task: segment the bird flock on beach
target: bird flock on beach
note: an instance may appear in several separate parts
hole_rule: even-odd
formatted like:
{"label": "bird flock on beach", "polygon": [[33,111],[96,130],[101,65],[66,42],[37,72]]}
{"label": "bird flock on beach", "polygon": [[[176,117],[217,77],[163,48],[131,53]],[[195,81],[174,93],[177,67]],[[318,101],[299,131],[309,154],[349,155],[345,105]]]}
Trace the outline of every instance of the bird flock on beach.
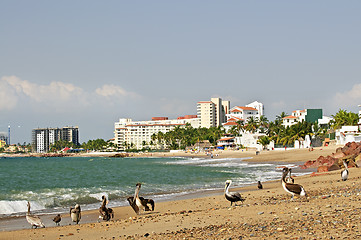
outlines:
{"label": "bird flock on beach", "polygon": [[[291,199],[293,202],[295,194],[296,195],[301,197],[305,197],[308,202],[307,195],[305,190],[303,186],[296,184],[294,179],[292,176],[292,168],[283,167],[282,171],[282,175],[281,182],[283,189],[288,193],[292,195]],[[146,211],[154,211],[155,207],[155,203],[154,200],[138,196],[141,188],[141,183],[137,183],[136,186],[134,195],[127,198],[128,203],[137,215],[144,213]],[[233,206],[231,205],[237,206],[237,202],[243,203],[246,199],[238,192],[234,192],[230,191],[230,187],[232,183],[232,180],[225,180],[225,187],[224,191],[225,199],[229,201],[230,205],[229,210],[231,210]],[[112,208],[107,207],[109,202],[103,194],[101,205],[99,209],[99,215],[98,222],[102,221],[109,221],[114,218],[114,212]],[[44,228],[45,226],[40,217],[34,214],[31,214],[31,206],[28,200],[27,205],[26,221],[30,224],[32,228],[36,228],[40,227]],[[69,215],[72,222],[79,224],[81,217],[81,208],[79,204],[76,204],[74,207],[70,207]],[[349,173],[347,164],[344,160],[343,162],[345,169],[341,171],[341,177],[342,181],[347,181]],[[62,219],[60,214],[58,214],[52,219],[57,226],[60,226],[61,219]],[[258,189],[263,189],[262,181],[258,181],[257,184]]]}

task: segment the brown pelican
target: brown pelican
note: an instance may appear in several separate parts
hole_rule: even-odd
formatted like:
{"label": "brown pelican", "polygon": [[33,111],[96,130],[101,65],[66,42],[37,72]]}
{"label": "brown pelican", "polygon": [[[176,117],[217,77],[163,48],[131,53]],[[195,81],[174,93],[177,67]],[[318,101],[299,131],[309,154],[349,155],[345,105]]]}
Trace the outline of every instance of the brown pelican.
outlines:
{"label": "brown pelican", "polygon": [[258,189],[263,189],[263,187],[260,181],[258,181]]}
{"label": "brown pelican", "polygon": [[79,205],[77,203],[74,208],[72,206],[70,209],[70,216],[72,221],[75,222],[77,223],[75,224],[78,224],[81,218],[81,209]]}
{"label": "brown pelican", "polygon": [[349,173],[347,164],[343,159],[343,164],[345,167],[346,168],[342,171],[341,172],[341,177],[343,181],[346,181],[348,177]]}
{"label": "brown pelican", "polygon": [[29,201],[27,202],[28,210],[26,215],[26,219],[29,224],[31,224],[32,228],[35,227],[35,228],[40,227],[44,227],[45,229],[45,225],[44,225],[39,217],[35,215],[32,215],[30,211],[30,203]]}
{"label": "brown pelican", "polygon": [[291,194],[292,194],[292,196],[291,200],[293,200],[295,194],[302,196],[306,196],[306,193],[304,189],[301,185],[297,184],[289,183],[286,182],[286,177],[289,172],[289,169],[287,168],[283,168],[282,184],[283,187],[285,191]]}
{"label": "brown pelican", "polygon": [[[141,183],[137,183],[135,192],[134,197],[128,197],[127,199],[130,205],[137,214],[140,214],[142,208],[143,210],[144,211],[154,211],[154,209],[155,205],[153,200],[151,199],[146,199],[142,197],[139,197],[139,192],[141,187]],[[148,205],[149,203],[151,206],[151,210]]]}
{"label": "brown pelican", "polygon": [[107,208],[106,204],[107,205],[109,203],[104,195],[102,197],[102,204],[100,208],[99,209],[100,214],[99,219],[104,219],[102,220],[108,221],[112,218],[114,218],[114,212],[111,208]]}
{"label": "brown pelican", "polygon": [[286,182],[289,183],[294,183],[294,179],[291,175],[292,169],[291,168],[287,168],[289,172],[289,177],[286,177]]}
{"label": "brown pelican", "polygon": [[242,203],[245,199],[239,194],[241,193],[235,192],[229,192],[229,188],[232,182],[231,180],[227,180],[225,183],[225,197],[229,202],[230,200],[231,204],[230,209],[232,206],[233,202],[235,202],[235,206],[236,206],[236,202],[241,201]]}
{"label": "brown pelican", "polygon": [[56,225],[60,226],[61,217],[59,213],[58,215],[53,218],[53,220],[56,224]]}

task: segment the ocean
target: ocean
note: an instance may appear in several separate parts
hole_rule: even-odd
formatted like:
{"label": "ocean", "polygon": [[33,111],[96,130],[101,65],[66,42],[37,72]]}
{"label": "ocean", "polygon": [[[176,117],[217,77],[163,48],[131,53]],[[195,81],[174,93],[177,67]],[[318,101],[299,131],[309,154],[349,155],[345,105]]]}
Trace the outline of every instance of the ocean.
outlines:
{"label": "ocean", "polygon": [[[230,178],[233,182],[231,188],[244,185],[254,184],[259,180],[263,182],[270,180],[280,179],[282,174],[279,167],[285,165],[274,163],[254,163],[246,162],[241,158],[232,159],[224,158],[217,159],[205,158],[120,158],[98,157],[63,157],[43,158],[35,157],[5,158],[1,157],[0,162],[0,218],[11,216],[24,216],[27,209],[26,202],[30,201],[32,208],[32,212],[46,214],[67,212],[69,208],[77,203],[81,205],[83,210],[95,209],[99,208],[102,194],[109,198],[109,207],[128,205],[126,198],[134,194],[136,182],[142,182],[141,196],[154,199],[156,201],[175,200],[190,194],[200,192],[223,189],[225,181]],[[296,167],[291,164],[287,167]]]}

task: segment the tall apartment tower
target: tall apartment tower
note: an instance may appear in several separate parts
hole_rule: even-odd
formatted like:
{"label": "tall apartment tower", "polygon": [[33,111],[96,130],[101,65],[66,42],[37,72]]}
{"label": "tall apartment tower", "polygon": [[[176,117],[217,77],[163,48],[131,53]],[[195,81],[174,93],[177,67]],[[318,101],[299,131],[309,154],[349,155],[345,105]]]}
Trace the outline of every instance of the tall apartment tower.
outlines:
{"label": "tall apartment tower", "polygon": [[41,153],[45,153],[49,151],[50,149],[51,144],[53,144],[57,141],[61,140],[71,142],[75,144],[75,145],[79,145],[79,130],[77,126],[75,127],[52,128],[43,128],[33,129],[32,132],[32,151],[34,152]]}
{"label": "tall apartment tower", "polygon": [[222,126],[222,123],[226,122],[226,114],[228,114],[230,109],[230,101],[224,101],[223,102],[221,98],[211,98],[211,101],[201,101],[197,103],[197,116],[199,120],[199,127],[204,127],[206,128]]}

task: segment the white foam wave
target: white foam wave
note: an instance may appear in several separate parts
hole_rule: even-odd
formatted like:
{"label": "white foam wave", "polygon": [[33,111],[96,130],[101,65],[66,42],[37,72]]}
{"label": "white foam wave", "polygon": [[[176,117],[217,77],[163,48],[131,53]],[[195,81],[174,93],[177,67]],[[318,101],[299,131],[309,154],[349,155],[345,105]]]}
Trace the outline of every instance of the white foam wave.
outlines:
{"label": "white foam wave", "polygon": [[[0,203],[0,214],[11,214],[16,213],[27,212],[27,201],[23,200],[19,201],[9,201],[1,200]],[[30,200],[31,207],[31,211],[34,211],[46,209],[44,208],[46,207],[37,202],[31,201]]]}

